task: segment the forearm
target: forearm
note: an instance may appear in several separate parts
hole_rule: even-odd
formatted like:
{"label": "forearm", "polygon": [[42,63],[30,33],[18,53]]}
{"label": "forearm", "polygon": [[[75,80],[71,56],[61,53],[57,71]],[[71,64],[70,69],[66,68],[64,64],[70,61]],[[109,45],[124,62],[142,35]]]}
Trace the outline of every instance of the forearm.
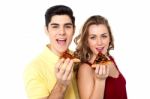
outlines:
{"label": "forearm", "polygon": [[93,90],[93,91],[90,98],[88,99],[103,99],[104,95],[105,85],[105,80],[101,80],[101,81],[96,80],[95,83]]}
{"label": "forearm", "polygon": [[46,99],[64,99],[65,94],[67,87],[68,86],[61,83],[57,82],[56,83],[48,98]]}

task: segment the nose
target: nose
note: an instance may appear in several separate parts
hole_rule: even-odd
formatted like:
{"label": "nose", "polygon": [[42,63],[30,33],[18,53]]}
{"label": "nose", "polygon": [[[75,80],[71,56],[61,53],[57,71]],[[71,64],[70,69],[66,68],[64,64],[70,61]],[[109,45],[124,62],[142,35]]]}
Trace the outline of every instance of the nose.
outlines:
{"label": "nose", "polygon": [[65,33],[65,28],[64,27],[60,27],[59,31],[58,32],[59,35],[65,35],[66,31]]}
{"label": "nose", "polygon": [[97,44],[100,45],[102,45],[102,39],[100,38],[97,39]]}

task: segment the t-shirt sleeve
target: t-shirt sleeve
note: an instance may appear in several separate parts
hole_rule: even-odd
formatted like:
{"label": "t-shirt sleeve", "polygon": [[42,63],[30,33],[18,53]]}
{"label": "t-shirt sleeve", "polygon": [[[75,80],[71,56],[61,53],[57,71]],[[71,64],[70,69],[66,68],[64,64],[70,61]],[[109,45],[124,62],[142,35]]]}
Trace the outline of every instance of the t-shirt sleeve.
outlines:
{"label": "t-shirt sleeve", "polygon": [[43,79],[40,75],[39,71],[32,67],[33,66],[29,66],[25,69],[24,76],[24,80],[26,92],[29,99],[37,99],[48,96],[49,94],[48,89],[46,87],[45,83]]}

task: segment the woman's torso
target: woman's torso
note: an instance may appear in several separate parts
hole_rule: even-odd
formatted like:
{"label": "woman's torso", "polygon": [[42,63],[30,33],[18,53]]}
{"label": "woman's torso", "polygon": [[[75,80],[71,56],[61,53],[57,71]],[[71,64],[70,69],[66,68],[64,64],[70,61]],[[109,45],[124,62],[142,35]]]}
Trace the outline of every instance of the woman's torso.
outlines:
{"label": "woman's torso", "polygon": [[119,74],[118,78],[108,77],[106,80],[105,88],[104,99],[127,99],[126,86],[126,81],[124,77],[119,70],[113,58],[110,56],[110,58],[115,65],[119,73]]}

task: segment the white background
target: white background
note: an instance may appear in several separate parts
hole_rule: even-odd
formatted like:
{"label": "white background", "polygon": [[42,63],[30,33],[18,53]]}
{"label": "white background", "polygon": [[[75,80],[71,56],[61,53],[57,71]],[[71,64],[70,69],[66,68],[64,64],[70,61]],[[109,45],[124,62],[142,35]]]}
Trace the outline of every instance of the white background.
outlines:
{"label": "white background", "polygon": [[[129,99],[150,99],[149,88],[150,90],[150,73],[149,69],[150,64],[149,59],[150,51],[150,35],[150,16],[149,5],[148,0],[90,0],[92,1],[84,0],[23,0],[1,0],[0,3],[0,99],[27,99],[24,89],[23,78],[23,72],[26,64],[40,52],[42,51],[44,46],[48,43],[48,39],[44,32],[44,15],[47,8],[53,5],[58,4],[64,4],[69,6],[73,9],[76,19],[76,35],[77,35],[81,26],[86,19],[91,15],[98,14],[106,17],[110,24],[114,35],[115,41],[115,50],[111,52],[115,59],[120,70],[126,78],[127,84],[127,91]],[[75,44],[72,42],[70,49],[74,50]]]}

